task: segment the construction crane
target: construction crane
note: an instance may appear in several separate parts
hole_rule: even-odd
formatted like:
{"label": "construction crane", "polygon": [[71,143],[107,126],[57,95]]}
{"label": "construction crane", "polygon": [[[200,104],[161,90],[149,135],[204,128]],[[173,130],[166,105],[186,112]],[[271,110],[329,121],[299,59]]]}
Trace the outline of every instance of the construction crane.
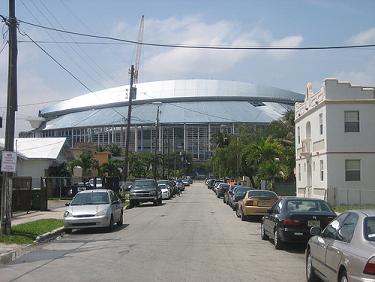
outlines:
{"label": "construction crane", "polygon": [[144,25],[144,15],[142,15],[140,24],[139,29],[136,47],[136,53],[134,71],[134,82],[135,84],[138,83],[139,79],[139,74],[140,62],[142,50],[143,41]]}

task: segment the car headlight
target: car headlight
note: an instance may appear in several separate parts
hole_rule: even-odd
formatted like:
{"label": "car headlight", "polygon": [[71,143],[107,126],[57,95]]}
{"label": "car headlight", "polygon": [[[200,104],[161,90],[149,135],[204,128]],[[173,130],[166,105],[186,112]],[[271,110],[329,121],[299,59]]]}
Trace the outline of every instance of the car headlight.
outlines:
{"label": "car headlight", "polygon": [[107,211],[105,210],[103,210],[98,212],[97,211],[96,216],[102,216],[106,215]]}
{"label": "car headlight", "polygon": [[63,216],[65,217],[69,216],[70,212],[69,214],[69,211],[65,211]]}

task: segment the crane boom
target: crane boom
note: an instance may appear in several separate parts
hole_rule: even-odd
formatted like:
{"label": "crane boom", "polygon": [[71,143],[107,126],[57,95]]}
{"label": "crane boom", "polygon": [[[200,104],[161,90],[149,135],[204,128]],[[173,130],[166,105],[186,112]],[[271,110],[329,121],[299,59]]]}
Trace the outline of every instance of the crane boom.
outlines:
{"label": "crane boom", "polygon": [[142,15],[140,24],[139,29],[138,35],[136,48],[135,67],[134,79],[134,83],[138,83],[139,76],[139,72],[140,62],[142,50],[143,41],[144,23],[144,15]]}

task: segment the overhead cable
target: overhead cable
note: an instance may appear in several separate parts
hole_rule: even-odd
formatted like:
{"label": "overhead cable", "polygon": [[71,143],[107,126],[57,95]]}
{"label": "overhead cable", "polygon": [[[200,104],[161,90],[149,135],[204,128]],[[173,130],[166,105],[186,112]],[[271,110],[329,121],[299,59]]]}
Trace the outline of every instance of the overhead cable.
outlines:
{"label": "overhead cable", "polygon": [[135,40],[122,39],[120,38],[109,36],[103,36],[92,34],[83,33],[65,30],[55,28],[33,23],[26,21],[18,19],[18,22],[22,23],[39,28],[50,30],[63,33],[68,33],[74,35],[92,38],[100,39],[109,40],[128,43],[133,44],[137,44],[147,46],[173,48],[198,49],[228,50],[322,50],[339,49],[343,49],[366,48],[375,47],[375,44],[348,45],[324,46],[318,46],[296,47],[287,47],[275,46],[271,47],[267,46],[245,46],[211,45],[198,45],[176,44],[167,44],[147,42],[139,42]]}

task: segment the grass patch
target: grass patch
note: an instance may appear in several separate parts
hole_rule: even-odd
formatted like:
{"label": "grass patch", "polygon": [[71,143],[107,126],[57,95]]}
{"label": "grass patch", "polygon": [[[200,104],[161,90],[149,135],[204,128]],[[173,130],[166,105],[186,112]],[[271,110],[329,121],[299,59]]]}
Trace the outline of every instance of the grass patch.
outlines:
{"label": "grass patch", "polygon": [[17,225],[12,228],[12,235],[0,235],[0,242],[6,243],[25,244],[29,244],[33,242],[36,238],[38,236],[51,231],[55,229],[63,226],[63,220],[59,219],[42,219],[31,222]]}
{"label": "grass patch", "polygon": [[371,209],[375,209],[375,205],[373,204],[369,204],[371,205],[342,205],[334,207],[334,209],[335,211],[341,213],[350,210],[358,210]]}

